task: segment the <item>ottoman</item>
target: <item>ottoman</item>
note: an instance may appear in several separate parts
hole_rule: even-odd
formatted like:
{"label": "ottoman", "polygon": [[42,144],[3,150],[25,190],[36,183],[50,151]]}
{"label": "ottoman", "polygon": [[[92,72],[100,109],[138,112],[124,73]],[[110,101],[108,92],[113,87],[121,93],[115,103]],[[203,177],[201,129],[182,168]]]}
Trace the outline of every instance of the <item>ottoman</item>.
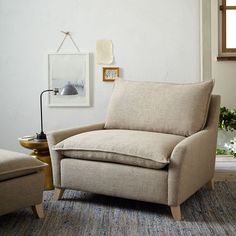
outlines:
{"label": "ottoman", "polygon": [[44,163],[27,155],[15,152],[0,149],[0,209],[0,215],[3,215],[21,208],[28,207],[32,207],[33,212],[39,219],[44,217],[42,205],[42,201],[44,185],[44,173],[40,170],[48,165]]}

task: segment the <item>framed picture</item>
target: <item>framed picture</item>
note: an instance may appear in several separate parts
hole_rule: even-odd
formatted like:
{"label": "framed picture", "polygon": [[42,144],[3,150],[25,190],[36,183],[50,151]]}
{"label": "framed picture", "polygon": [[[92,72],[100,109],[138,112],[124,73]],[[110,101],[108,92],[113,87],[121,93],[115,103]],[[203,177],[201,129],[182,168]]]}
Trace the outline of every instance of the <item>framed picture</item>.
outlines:
{"label": "framed picture", "polygon": [[77,107],[90,106],[90,89],[89,66],[89,53],[63,54],[54,53],[56,54],[48,54],[48,74],[49,88],[53,89],[57,88],[59,92],[56,96],[52,93],[49,93],[49,107]]}
{"label": "framed picture", "polygon": [[119,67],[103,67],[103,81],[114,81],[115,79],[119,77]]}

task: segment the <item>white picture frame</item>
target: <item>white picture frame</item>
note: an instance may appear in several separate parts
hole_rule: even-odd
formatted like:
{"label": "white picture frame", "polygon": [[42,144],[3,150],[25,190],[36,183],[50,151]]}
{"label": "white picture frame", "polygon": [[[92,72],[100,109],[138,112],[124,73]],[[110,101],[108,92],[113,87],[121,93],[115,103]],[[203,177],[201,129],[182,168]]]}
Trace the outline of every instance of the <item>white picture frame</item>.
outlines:
{"label": "white picture frame", "polygon": [[[78,53],[54,53],[48,54],[48,77],[49,89],[53,89],[58,88],[60,92],[56,95],[53,93],[49,93],[48,106],[51,107],[85,107],[90,106],[90,86],[89,63],[89,53],[85,52]],[[71,84],[75,87],[79,94],[73,95],[62,95],[60,94],[62,90],[67,84]]]}

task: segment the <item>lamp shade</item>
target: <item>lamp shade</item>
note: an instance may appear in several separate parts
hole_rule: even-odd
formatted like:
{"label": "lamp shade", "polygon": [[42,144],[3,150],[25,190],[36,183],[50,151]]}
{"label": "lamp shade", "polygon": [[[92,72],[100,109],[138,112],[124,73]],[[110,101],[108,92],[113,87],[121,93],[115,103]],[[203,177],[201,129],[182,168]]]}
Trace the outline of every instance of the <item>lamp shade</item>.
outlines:
{"label": "lamp shade", "polygon": [[78,93],[78,92],[75,86],[69,82],[61,89],[60,95],[77,95]]}

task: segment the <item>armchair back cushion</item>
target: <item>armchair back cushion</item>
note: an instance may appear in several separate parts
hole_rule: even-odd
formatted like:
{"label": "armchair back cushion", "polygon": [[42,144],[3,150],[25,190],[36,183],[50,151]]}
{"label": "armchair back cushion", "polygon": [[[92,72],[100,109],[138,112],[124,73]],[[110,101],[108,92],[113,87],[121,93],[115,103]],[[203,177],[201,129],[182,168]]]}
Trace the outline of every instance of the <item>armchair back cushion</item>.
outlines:
{"label": "armchair back cushion", "polygon": [[206,122],[211,94],[214,84],[213,80],[198,83],[188,84],[173,84],[169,83],[147,82],[127,81],[120,79],[116,80],[112,96],[110,101],[105,125],[105,129],[124,129],[148,131],[173,134],[185,136],[189,136],[199,131],[204,128]]}

